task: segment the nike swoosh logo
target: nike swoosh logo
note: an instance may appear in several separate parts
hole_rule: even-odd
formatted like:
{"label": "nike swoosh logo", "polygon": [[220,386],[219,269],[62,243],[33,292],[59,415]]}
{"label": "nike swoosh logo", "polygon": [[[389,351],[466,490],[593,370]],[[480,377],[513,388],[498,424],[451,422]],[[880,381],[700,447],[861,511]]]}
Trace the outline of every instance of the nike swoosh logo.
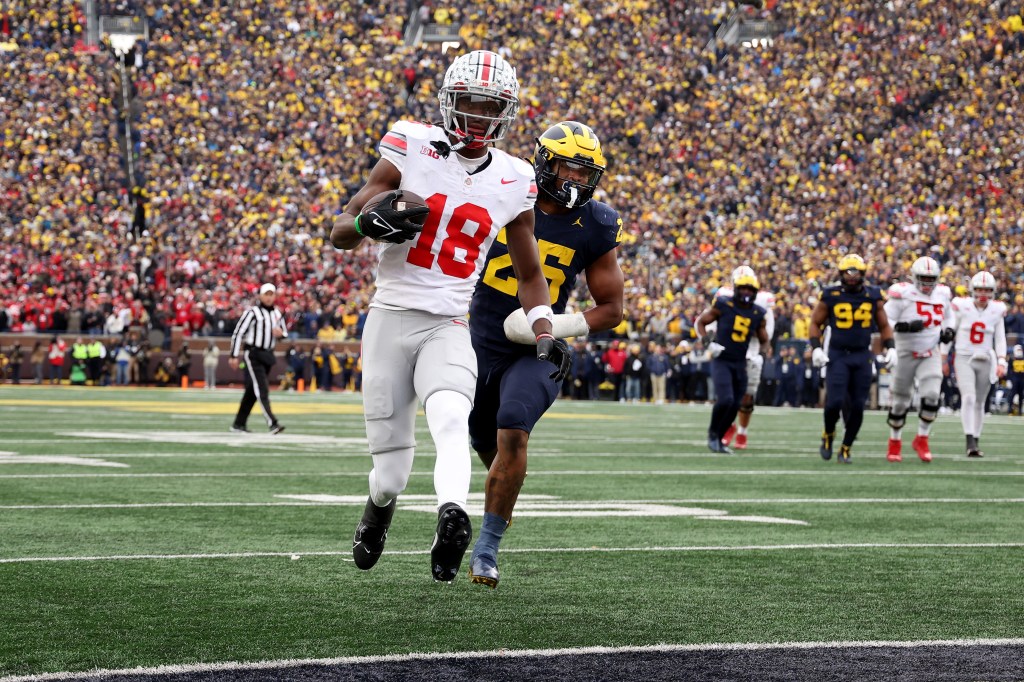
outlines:
{"label": "nike swoosh logo", "polygon": [[394,229],[391,226],[384,222],[383,222],[378,218],[374,218],[373,224],[383,229],[392,230]]}
{"label": "nike swoosh logo", "polygon": [[500,180],[501,184],[509,184],[517,181],[514,179],[508,180],[503,178]]}

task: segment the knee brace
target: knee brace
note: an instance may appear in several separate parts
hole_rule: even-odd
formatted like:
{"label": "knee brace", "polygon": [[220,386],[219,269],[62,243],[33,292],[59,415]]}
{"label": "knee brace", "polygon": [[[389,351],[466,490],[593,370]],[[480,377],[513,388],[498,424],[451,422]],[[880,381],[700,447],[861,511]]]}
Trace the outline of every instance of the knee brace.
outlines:
{"label": "knee brace", "polygon": [[907,412],[904,412],[900,414],[890,410],[888,414],[887,423],[892,429],[901,429],[905,424]]}
{"label": "knee brace", "polygon": [[919,417],[923,422],[932,422],[936,419],[941,404],[937,398],[922,398],[920,402]]}

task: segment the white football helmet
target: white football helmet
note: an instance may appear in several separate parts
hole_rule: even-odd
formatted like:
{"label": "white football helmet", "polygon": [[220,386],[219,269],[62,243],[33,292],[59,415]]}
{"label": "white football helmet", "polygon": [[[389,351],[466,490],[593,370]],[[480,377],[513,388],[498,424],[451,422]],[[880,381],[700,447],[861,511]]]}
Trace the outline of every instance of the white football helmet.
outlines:
{"label": "white football helmet", "polygon": [[[439,92],[439,99],[443,129],[467,147],[477,148],[504,139],[519,112],[519,85],[514,68],[503,58],[494,52],[478,50],[458,57],[448,68]],[[491,102],[490,110],[486,113],[479,112],[478,107]],[[478,105],[468,111],[463,108],[471,104]]]}
{"label": "white football helmet", "polygon": [[995,290],[996,284],[994,276],[990,273],[986,271],[979,271],[971,280],[971,293],[976,303],[985,304],[993,297]]}
{"label": "white football helmet", "polygon": [[734,283],[739,279],[743,277],[750,277],[756,279],[756,274],[750,266],[746,265],[741,265],[734,269],[731,275],[732,282]]}
{"label": "white football helmet", "polygon": [[920,257],[912,263],[911,271],[913,283],[918,290],[925,294],[930,294],[936,288],[941,271],[937,261],[929,257]]}

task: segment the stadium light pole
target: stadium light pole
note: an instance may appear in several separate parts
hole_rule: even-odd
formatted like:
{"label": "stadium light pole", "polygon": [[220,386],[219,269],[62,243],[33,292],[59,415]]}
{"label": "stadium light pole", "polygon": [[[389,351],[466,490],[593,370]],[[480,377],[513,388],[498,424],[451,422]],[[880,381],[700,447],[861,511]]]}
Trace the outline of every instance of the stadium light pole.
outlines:
{"label": "stadium light pole", "polygon": [[134,169],[134,154],[131,130],[131,117],[128,82],[125,60],[127,54],[131,51],[138,39],[138,36],[124,33],[111,33],[109,37],[111,46],[118,57],[122,91],[122,110],[124,114],[126,144],[127,166],[130,189],[134,189],[136,185]]}

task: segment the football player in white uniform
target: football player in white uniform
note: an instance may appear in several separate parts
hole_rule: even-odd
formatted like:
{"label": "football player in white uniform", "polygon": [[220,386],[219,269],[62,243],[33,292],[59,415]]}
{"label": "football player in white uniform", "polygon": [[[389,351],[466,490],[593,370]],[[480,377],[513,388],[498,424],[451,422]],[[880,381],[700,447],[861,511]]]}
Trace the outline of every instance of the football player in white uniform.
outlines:
{"label": "football player in white uniform", "polygon": [[[447,71],[439,92],[441,125],[398,121],[379,142],[381,158],[334,224],[330,240],[337,249],[356,249],[366,236],[378,243],[376,286],[362,337],[364,415],[373,468],[369,475],[369,497],[353,540],[354,561],[359,569],[372,569],[382,552],[398,496],[406,487],[413,466],[417,399],[422,402],[437,454],[433,478],[438,504],[438,523],[430,556],[434,580],[454,581],[472,534],[466,506],[471,474],[468,422],[475,390],[477,365],[467,324],[467,309],[488,250],[502,226],[519,283],[518,294],[537,339],[537,359],[554,361],[548,284],[542,272],[534,232],[534,207],[537,189],[532,166],[491,146],[504,137],[517,117],[519,86],[513,66],[495,52],[474,51],[456,58]],[[362,212],[368,200],[383,192],[402,189],[424,196],[427,206],[397,211],[387,199]],[[412,220],[427,215],[422,226]]]}
{"label": "football player in white uniform", "polygon": [[951,293],[948,287],[937,283],[941,272],[938,262],[929,257],[920,257],[911,266],[911,282],[899,282],[890,287],[884,308],[889,320],[893,325],[898,360],[891,390],[891,404],[887,421],[891,429],[887,457],[890,462],[901,462],[901,435],[912,400],[912,393],[916,379],[920,399],[918,432],[911,445],[923,463],[932,459],[928,438],[931,426],[938,414],[942,369],[938,344],[952,341],[952,333],[941,329],[949,309]]}
{"label": "football player in white uniform", "polygon": [[955,375],[961,398],[960,415],[965,436],[968,457],[983,457],[978,445],[983,425],[985,403],[992,384],[1007,374],[1007,345],[1004,324],[1007,309],[1004,303],[993,300],[996,284],[994,276],[986,271],[980,271],[971,279],[971,297],[955,297],[952,302],[952,312],[945,324],[955,334],[954,349],[954,363]]}
{"label": "football player in white uniform", "polygon": [[[747,448],[747,432],[754,409],[755,398],[760,384],[765,356],[761,354],[761,344],[756,336],[751,338],[746,355],[747,383],[746,390],[742,398],[737,418],[737,423],[731,424],[722,437],[723,444],[728,446],[735,435],[735,448],[741,450]],[[765,327],[769,340],[773,337],[775,324],[774,313],[775,298],[773,292],[758,290],[754,303],[766,310]],[[733,282],[743,276],[756,277],[752,267],[742,264],[731,273]],[[716,291],[716,296],[732,297],[734,292],[731,287],[725,286]]]}

